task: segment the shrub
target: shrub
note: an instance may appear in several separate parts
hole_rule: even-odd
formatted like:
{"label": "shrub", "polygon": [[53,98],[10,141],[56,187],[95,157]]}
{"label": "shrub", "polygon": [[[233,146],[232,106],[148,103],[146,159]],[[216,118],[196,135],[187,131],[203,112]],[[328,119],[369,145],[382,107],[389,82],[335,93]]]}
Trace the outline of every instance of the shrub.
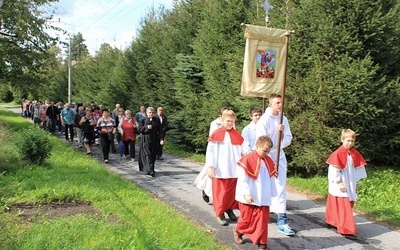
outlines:
{"label": "shrub", "polygon": [[31,163],[38,164],[43,164],[47,158],[51,155],[51,150],[53,146],[51,142],[49,134],[42,130],[35,128],[31,128],[21,131],[21,138],[18,146],[21,152],[23,158],[27,160]]}

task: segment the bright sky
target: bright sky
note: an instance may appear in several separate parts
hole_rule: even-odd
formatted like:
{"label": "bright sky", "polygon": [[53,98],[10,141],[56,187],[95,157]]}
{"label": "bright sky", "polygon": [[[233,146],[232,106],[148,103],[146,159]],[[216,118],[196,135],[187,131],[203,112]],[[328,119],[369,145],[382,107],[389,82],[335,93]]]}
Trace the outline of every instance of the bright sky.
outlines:
{"label": "bright sky", "polygon": [[[53,24],[65,30],[72,35],[81,32],[90,53],[93,54],[99,49],[101,44],[108,43],[113,46],[120,49],[125,49],[135,37],[140,21],[153,6],[157,10],[161,4],[167,9],[171,9],[173,5],[173,0],[60,0],[56,5],[58,14],[54,19]],[[67,35],[63,41],[69,41]]]}

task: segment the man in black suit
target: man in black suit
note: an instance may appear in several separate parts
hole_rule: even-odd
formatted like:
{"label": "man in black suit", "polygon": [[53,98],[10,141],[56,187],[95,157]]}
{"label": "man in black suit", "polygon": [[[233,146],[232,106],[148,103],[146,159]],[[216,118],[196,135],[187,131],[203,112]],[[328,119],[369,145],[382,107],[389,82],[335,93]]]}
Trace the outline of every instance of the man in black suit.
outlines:
{"label": "man in black suit", "polygon": [[138,124],[138,132],[142,135],[139,141],[139,156],[138,160],[139,166],[139,170],[144,172],[148,175],[154,177],[155,172],[154,170],[154,166],[158,150],[158,145],[164,143],[164,132],[161,125],[159,118],[155,116],[155,109],[149,106],[146,110],[146,117],[140,120]]}
{"label": "man in black suit", "polygon": [[[168,128],[168,122],[167,118],[163,113],[163,107],[161,106],[160,105],[157,109],[157,113],[156,117],[160,120],[161,127],[163,131],[164,137]],[[163,150],[163,144],[159,143],[158,146],[157,155],[157,159],[159,160],[163,160],[162,156]]]}

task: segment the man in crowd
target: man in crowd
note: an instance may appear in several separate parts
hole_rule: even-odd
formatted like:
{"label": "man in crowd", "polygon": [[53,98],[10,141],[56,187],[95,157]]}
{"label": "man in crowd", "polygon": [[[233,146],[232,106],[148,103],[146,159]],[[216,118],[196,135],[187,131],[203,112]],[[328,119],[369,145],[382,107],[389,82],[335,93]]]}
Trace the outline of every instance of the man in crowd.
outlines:
{"label": "man in crowd", "polygon": [[70,104],[68,102],[63,110],[62,108],[61,115],[61,125],[65,127],[65,139],[68,141],[73,141],[74,135],[73,127],[74,123],[74,119],[75,111],[72,109]]}
{"label": "man in crowd", "polygon": [[[161,106],[160,105],[157,109],[157,115],[154,117],[156,117],[160,120],[161,128],[163,131],[165,136],[168,127],[168,123],[167,116],[166,117],[163,113],[163,107]],[[163,145],[159,143],[158,142],[157,159],[159,160],[163,160],[162,154],[163,152]]]}
{"label": "man in crowd", "polygon": [[56,128],[56,122],[59,118],[59,109],[55,106],[53,101],[52,101],[46,110],[46,115],[48,118],[49,125],[49,129],[51,133],[54,133]]}

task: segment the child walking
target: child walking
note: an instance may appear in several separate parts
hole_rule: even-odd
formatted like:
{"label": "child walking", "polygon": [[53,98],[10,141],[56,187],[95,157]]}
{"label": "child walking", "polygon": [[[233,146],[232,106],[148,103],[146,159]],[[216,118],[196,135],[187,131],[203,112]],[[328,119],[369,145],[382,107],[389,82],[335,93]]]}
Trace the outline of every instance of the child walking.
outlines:
{"label": "child walking", "polygon": [[234,128],[236,118],[236,114],[231,110],[225,110],[221,116],[222,126],[214,131],[209,138],[206,155],[206,161],[208,177],[212,179],[212,188],[213,208],[219,224],[226,227],[228,224],[225,217],[225,212],[232,221],[238,220],[232,209],[237,209],[237,203],[235,199],[235,194],[237,179],[237,163],[241,156],[241,148],[244,140],[240,133]]}
{"label": "child walking", "polygon": [[262,114],[262,110],[258,107],[254,107],[250,109],[250,117],[252,121],[248,125],[244,127],[242,131],[242,135],[244,139],[244,142],[242,146],[242,154],[246,154],[251,152],[255,150],[256,146],[256,125]]}
{"label": "child walking", "polygon": [[260,136],[256,142],[255,151],[248,153],[239,160],[238,164],[241,168],[237,170],[238,177],[235,198],[238,202],[240,214],[236,227],[234,229],[234,239],[236,243],[243,244],[243,235],[247,236],[252,241],[254,245],[258,245],[258,249],[266,249],[268,237],[268,224],[270,217],[270,213],[271,197],[277,195],[274,179],[277,174],[274,162],[268,155],[273,145],[272,140],[267,136]]}
{"label": "child walking", "polygon": [[356,136],[355,132],[349,129],[344,129],[341,134],[342,145],[330,155],[327,161],[329,165],[328,174],[329,187],[328,188],[328,195],[326,207],[325,221],[330,226],[337,228],[339,233],[354,240],[357,232],[352,209],[357,198],[357,183],[362,179],[367,177],[365,169],[366,162],[360,152],[353,148],[354,146]]}

